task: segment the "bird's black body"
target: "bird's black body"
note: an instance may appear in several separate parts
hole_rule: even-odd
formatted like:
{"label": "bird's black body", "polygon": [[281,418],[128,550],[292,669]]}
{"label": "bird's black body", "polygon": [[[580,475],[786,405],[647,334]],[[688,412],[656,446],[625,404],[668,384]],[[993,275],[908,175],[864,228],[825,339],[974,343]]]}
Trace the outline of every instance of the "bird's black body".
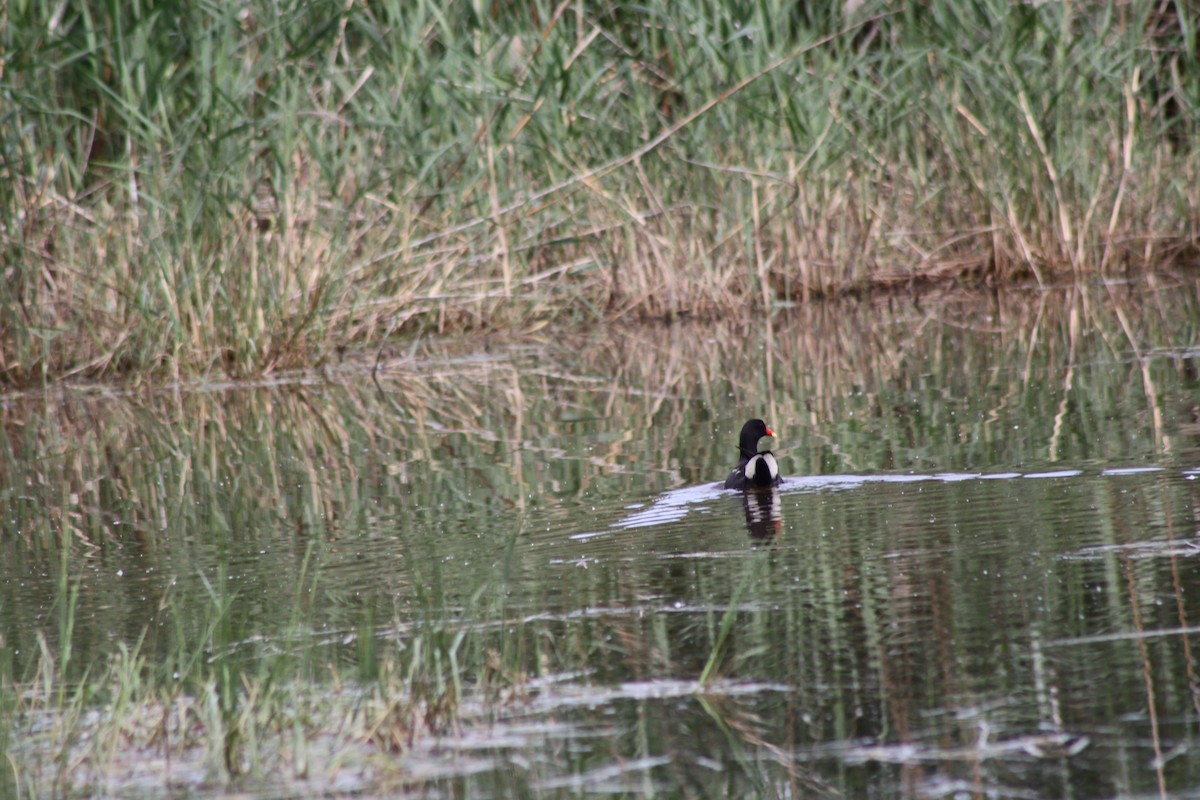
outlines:
{"label": "bird's black body", "polygon": [[760,439],[767,436],[773,436],[774,432],[760,419],[752,419],[745,423],[739,436],[739,462],[730,473],[724,484],[726,489],[751,489],[771,487],[779,484],[781,479],[777,461],[771,450],[759,452],[757,448]]}

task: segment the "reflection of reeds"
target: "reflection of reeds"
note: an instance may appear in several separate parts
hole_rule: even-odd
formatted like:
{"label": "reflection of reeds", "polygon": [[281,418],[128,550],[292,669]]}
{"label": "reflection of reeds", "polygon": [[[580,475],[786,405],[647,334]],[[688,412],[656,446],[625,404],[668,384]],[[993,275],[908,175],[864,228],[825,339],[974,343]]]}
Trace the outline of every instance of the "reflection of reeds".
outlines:
{"label": "reflection of reeds", "polygon": [[[1196,284],[1187,282],[1162,292],[1122,297],[1071,290],[990,299],[950,294],[932,304],[898,298],[800,309],[776,319],[770,348],[763,350],[757,331],[736,325],[682,324],[579,333],[567,341],[495,342],[495,353],[474,354],[464,345],[442,347],[428,340],[407,357],[381,363],[376,387],[361,379],[366,369],[350,363],[330,373],[341,381],[327,389],[309,388],[306,381],[253,388],[206,388],[119,397],[69,392],[49,402],[14,395],[3,404],[5,453],[0,468],[24,540],[54,549],[61,542],[96,547],[127,539],[148,550],[177,530],[202,526],[234,537],[245,531],[235,512],[319,533],[337,525],[367,483],[380,498],[455,490],[454,483],[478,483],[488,494],[463,501],[519,507],[528,493],[549,486],[565,498],[597,486],[621,486],[625,475],[658,475],[658,486],[719,478],[731,458],[738,419],[773,404],[793,472],[898,467],[966,468],[1122,453],[1130,436],[1167,455],[1175,445],[1171,434],[1191,423],[1195,408],[1187,393],[1169,388],[1193,379],[1197,331]],[[1038,435],[1007,436],[1012,421],[1037,428]],[[1071,433],[1064,431],[1066,403],[1072,416]]]}
{"label": "reflection of reeds", "polygon": [[[49,717],[52,756],[103,771],[121,763],[112,741],[179,747],[219,778],[284,758],[297,773],[321,759],[302,744],[315,739],[354,755],[362,745],[402,753],[433,733],[457,734],[535,697],[548,680],[587,686],[663,677],[720,680],[752,676],[790,686],[786,698],[706,703],[704,715],[726,715],[726,736],[768,753],[781,781],[807,776],[786,758],[815,742],[904,734],[921,724],[934,688],[986,694],[985,684],[1005,680],[1021,710],[1030,691],[1016,656],[994,677],[995,648],[1019,650],[1020,642],[977,643],[997,614],[1030,615],[1049,628],[1074,632],[1090,596],[1055,516],[1056,487],[1031,481],[1029,509],[1003,509],[997,526],[1042,547],[983,555],[950,491],[936,508],[897,490],[874,508],[847,492],[810,505],[801,521],[785,506],[784,522],[813,538],[792,536],[754,561],[663,559],[652,553],[596,563],[587,545],[556,542],[579,567],[547,575],[545,558],[527,546],[547,519],[602,529],[625,510],[618,498],[644,499],[669,486],[723,478],[742,422],[771,398],[786,465],[793,472],[972,468],[1066,460],[1195,460],[1196,447],[1173,420],[1194,413],[1196,286],[1184,283],[1162,293],[1052,292],[1017,296],[859,299],[776,314],[769,348],[754,328],[693,322],[582,333],[568,341],[492,340],[490,352],[426,338],[405,356],[382,361],[374,384],[367,363],[329,367],[334,382],[184,389],[109,397],[83,390],[5,398],[0,476],[7,528],[0,542],[3,641],[17,657],[0,662],[7,706],[18,725]],[[1183,613],[1133,596],[1190,581],[1149,563],[1101,581],[1116,629],[1138,598],[1147,630]],[[647,713],[645,750],[689,754],[691,745],[672,739],[671,715]],[[947,751],[974,740],[980,712],[944,729],[937,746]],[[1175,488],[1161,495],[1154,517],[1189,516],[1194,493]],[[1001,589],[964,580],[982,557],[995,559],[1009,580]],[[1131,498],[1109,498],[1098,515],[1119,520]],[[1067,721],[1090,706],[1065,686]],[[111,713],[97,730],[85,713],[98,706]],[[1174,659],[1166,644],[1147,658]],[[1044,681],[1069,681],[1049,666]],[[1159,394],[1146,397],[1147,370]],[[1003,724],[1008,706],[986,718]]]}
{"label": "reflection of reeds", "polygon": [[907,288],[982,278],[1003,284],[1031,277],[1041,284],[1194,261],[1196,212],[1196,67],[1188,23],[1171,4],[1108,7],[942,2],[902,11],[887,3],[830,4],[821,9],[771,1],[735,7],[703,0],[598,10],[564,4],[534,13],[520,4],[498,4],[488,12],[424,0],[373,7],[245,4],[216,14],[172,2],[150,15],[116,5],[96,14],[41,1],[8,18],[6,121],[0,128],[0,264],[0,381],[22,384],[77,374],[158,378],[219,371],[242,376],[325,362],[346,346],[377,341],[386,331],[538,327],[547,321],[736,316],[748,309],[879,287]]}

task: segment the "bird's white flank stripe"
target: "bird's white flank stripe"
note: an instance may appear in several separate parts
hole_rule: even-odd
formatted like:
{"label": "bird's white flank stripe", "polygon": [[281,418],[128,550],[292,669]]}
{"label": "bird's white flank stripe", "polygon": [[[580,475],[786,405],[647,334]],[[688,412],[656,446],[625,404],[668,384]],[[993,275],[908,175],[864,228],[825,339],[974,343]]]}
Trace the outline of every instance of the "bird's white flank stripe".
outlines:
{"label": "bird's white flank stripe", "polygon": [[769,480],[774,481],[778,475],[778,467],[777,462],[772,453],[766,453],[758,454],[751,458],[746,464],[744,472],[747,480],[754,481],[756,475],[760,464],[764,466]]}

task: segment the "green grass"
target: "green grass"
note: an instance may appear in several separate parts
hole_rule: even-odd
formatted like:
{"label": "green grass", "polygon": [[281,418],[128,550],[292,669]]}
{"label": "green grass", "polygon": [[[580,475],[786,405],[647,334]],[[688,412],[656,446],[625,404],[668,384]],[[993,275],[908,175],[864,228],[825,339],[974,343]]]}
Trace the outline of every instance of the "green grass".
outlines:
{"label": "green grass", "polygon": [[1098,4],[866,4],[851,18],[786,2],[650,4],[444,4],[432,2],[245,4],[63,4],[31,0],[6,6],[0,44],[0,317],[0,379],[12,383],[119,374],[143,380],[217,371],[239,376],[316,364],[396,330],[464,330],[621,317],[741,314],[749,307],[873,285],[978,277],[1001,281],[1153,270],[1194,258],[1198,207],[1196,26],[1188,8],[1145,2]]}

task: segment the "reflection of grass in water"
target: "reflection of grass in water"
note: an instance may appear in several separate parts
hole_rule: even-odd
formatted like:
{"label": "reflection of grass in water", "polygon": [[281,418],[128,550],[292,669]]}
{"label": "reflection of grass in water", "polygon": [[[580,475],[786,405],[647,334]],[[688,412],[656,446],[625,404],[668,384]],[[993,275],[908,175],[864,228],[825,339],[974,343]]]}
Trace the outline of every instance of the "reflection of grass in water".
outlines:
{"label": "reflection of grass in water", "polygon": [[[761,577],[761,559],[751,559],[745,573],[735,587],[727,607],[721,616],[718,628],[713,639],[713,647],[698,679],[701,684],[707,684],[714,680],[727,654],[730,635],[739,617],[745,611],[741,607],[742,599],[748,587]],[[742,651],[743,658],[752,655],[753,651]]]}
{"label": "reflection of grass in water", "polygon": [[[268,638],[237,639],[237,606],[244,601],[223,577],[206,586],[207,610],[202,614],[178,597],[163,598],[151,626],[171,625],[196,632],[178,638],[169,654],[150,654],[146,635],[129,644],[119,643],[102,666],[98,661],[71,680],[70,652],[56,653],[46,644],[33,677],[6,686],[7,778],[28,794],[209,786],[338,787],[345,791],[407,783],[409,768],[437,755],[430,747],[442,736],[486,743],[487,731],[509,711],[517,712],[537,692],[529,671],[539,673],[547,689],[590,673],[604,650],[626,661],[639,655],[605,642],[637,621],[600,616],[591,630],[572,625],[528,623],[518,618],[501,623],[478,591],[469,606],[453,611],[443,595],[426,595],[420,613],[380,629],[365,611],[356,630],[332,648],[298,607],[291,610],[297,626]],[[567,713],[588,695],[583,685],[556,701],[551,691],[540,714]],[[714,699],[730,689],[706,674],[702,691]],[[536,722],[522,735],[537,738]],[[687,694],[667,681],[663,688]],[[607,696],[600,686],[595,703]]]}
{"label": "reflection of grass in water", "polygon": [[[1149,392],[1108,297],[1068,293],[989,301],[950,297],[931,307],[896,303],[801,311],[792,319],[780,317],[763,350],[739,326],[683,326],[573,339],[567,346],[485,360],[447,359],[435,349],[384,366],[382,397],[360,381],[341,391],[261,390],[153,395],[136,402],[103,402],[70,395],[64,404],[11,403],[0,414],[26,423],[9,428],[9,458],[0,463],[11,487],[29,481],[26,458],[35,458],[61,482],[37,479],[11,499],[16,530],[51,547],[59,537],[103,548],[117,530],[137,530],[147,551],[165,534],[187,551],[201,549],[201,541],[179,541],[179,530],[205,529],[233,546],[261,521],[318,533],[334,528],[360,505],[356,492],[413,500],[403,512],[432,525],[438,518],[422,501],[453,492],[462,508],[501,504],[520,511],[531,495],[549,503],[548,485],[563,502],[598,491],[655,488],[719,479],[730,464],[736,431],[715,431],[715,425],[741,425],[738,416],[763,414],[779,428],[788,471],[805,473],[884,468],[946,469],[1091,457],[1142,435],[1137,425],[1177,416],[1175,392]],[[1131,300],[1123,309],[1144,353],[1180,352],[1198,339],[1195,284],[1181,284],[1179,290]],[[1177,355],[1148,360],[1150,386],[1186,380],[1190,361]],[[1053,422],[1064,400],[1074,425],[1058,432]],[[1010,436],[1012,421],[1039,427],[1037,435]],[[735,405],[733,420],[713,416]],[[469,486],[486,487],[476,497],[463,494]],[[629,422],[609,432],[614,418]]]}
{"label": "reflection of grass in water", "polygon": [[[372,613],[364,613],[350,646],[325,646],[301,607],[291,609],[296,628],[277,632],[275,639],[238,639],[237,605],[245,600],[222,577],[207,586],[208,605],[198,617],[195,604],[164,597],[147,630],[165,624],[181,631],[169,653],[150,653],[145,634],[132,643],[118,643],[109,659],[88,665],[74,680],[69,646],[56,653],[43,638],[35,673],[27,680],[5,682],[8,772],[16,785],[33,794],[113,787],[116,792],[147,783],[226,784],[235,779],[283,781],[310,779],[323,783],[344,777],[354,787],[370,772],[373,782],[402,779],[404,767],[397,761],[392,773],[374,754],[405,753],[418,741],[482,723],[480,702],[462,712],[463,699],[487,699],[487,708],[501,709],[517,689],[521,674],[516,665],[502,661],[499,650],[481,648],[471,622],[477,612],[473,607],[454,615],[433,609],[441,600],[430,597],[427,612],[391,626],[401,634],[383,637],[374,627]],[[64,599],[59,641],[70,642],[78,587],[71,587]],[[354,653],[355,680],[343,675],[346,653]]]}
{"label": "reflection of grass in water", "polygon": [[[1005,303],[952,315],[906,306],[896,316],[804,313],[759,350],[736,327],[654,329],[652,336],[583,339],[568,358],[552,347],[485,360],[443,359],[430,350],[388,365],[380,381],[389,398],[362,384],[168,395],[101,401],[70,394],[48,407],[9,404],[2,472],[10,534],[0,541],[5,569],[55,577],[5,599],[5,645],[23,656],[5,662],[5,715],[29,726],[4,740],[14,779],[25,786],[56,773],[59,780],[118,779],[130,751],[150,761],[169,751],[176,767],[218,780],[380,769],[371,754],[404,752],[437,733],[456,735],[523,702],[535,680],[561,674],[599,683],[641,676],[779,675],[798,688],[794,705],[870,708],[876,691],[887,697],[893,725],[912,720],[923,681],[954,674],[960,655],[951,649],[837,660],[854,645],[882,653],[894,628],[920,636],[929,614],[982,628],[989,624],[991,596],[955,597],[948,575],[971,569],[969,538],[923,556],[929,510],[897,494],[886,526],[834,501],[812,509],[812,524],[835,538],[803,544],[801,582],[835,611],[843,594],[855,594],[844,613],[812,619],[800,595],[776,614],[739,612],[739,594],[785,578],[772,572],[770,552],[743,575],[716,566],[667,568],[654,558],[537,579],[542,563],[526,564],[517,540],[557,505],[577,520],[581,502],[624,514],[612,497],[649,497],[657,487],[721,477],[733,442],[700,434],[720,423],[735,434],[745,407],[769,405],[784,422],[793,470],[868,469],[927,463],[940,468],[1047,460],[1056,436],[1062,458],[1128,451],[1116,441],[1134,435],[1167,451],[1172,430],[1155,431],[1153,408],[1192,401],[1186,363],[1171,356],[1146,362],[1160,393],[1147,398],[1141,363],[1124,359],[1124,330],[1103,297],[1050,296],[1031,304]],[[1195,293],[1178,292],[1123,307],[1145,352],[1194,346]],[[714,610],[682,617],[635,613],[638,586],[702,595]],[[396,557],[369,575],[367,597],[335,567],[355,548]],[[613,605],[613,610],[578,620],[511,607],[505,589],[521,584],[530,605]],[[1032,409],[1056,408],[1065,371],[1075,372],[1066,430]],[[1079,580],[1048,589],[1047,609],[1083,606]],[[1020,524],[1052,545],[1062,536],[1052,516]],[[892,539],[914,536],[913,557],[884,558]],[[937,588],[933,610],[905,605],[923,585]],[[29,623],[52,606],[56,623],[44,631]],[[836,717],[820,735],[845,735],[845,717]],[[1012,575],[1035,575],[1019,557],[1005,566]],[[1016,420],[1026,427],[1022,437],[1002,436]],[[1056,569],[1050,545],[1041,570]],[[1135,575],[1154,591],[1155,573]],[[1110,597],[1126,593],[1114,578]]]}

